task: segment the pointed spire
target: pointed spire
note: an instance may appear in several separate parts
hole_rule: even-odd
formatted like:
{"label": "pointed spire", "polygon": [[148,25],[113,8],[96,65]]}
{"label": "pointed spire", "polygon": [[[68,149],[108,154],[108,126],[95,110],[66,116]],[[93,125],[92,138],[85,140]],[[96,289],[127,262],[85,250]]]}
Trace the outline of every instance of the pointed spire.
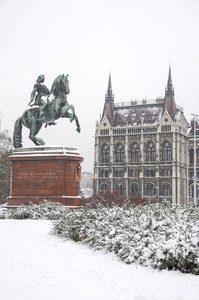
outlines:
{"label": "pointed spire", "polygon": [[109,71],[109,75],[108,86],[107,92],[105,96],[105,101],[102,117],[102,119],[105,115],[107,118],[111,125],[113,121],[114,111],[114,95],[112,91],[111,78],[111,74]]}
{"label": "pointed spire", "polygon": [[109,71],[109,79],[108,84],[107,95],[111,96],[112,95],[112,91],[111,78],[111,74]]}
{"label": "pointed spire", "polygon": [[114,96],[112,90],[111,77],[111,73],[109,70],[109,76],[108,87],[106,95],[106,99],[104,100],[109,101],[114,101]]}
{"label": "pointed spire", "polygon": [[169,73],[168,78],[167,85],[165,89],[165,94],[164,105],[163,114],[166,110],[168,112],[172,119],[173,120],[174,120],[176,113],[176,107],[174,94],[174,90],[172,82],[171,73],[171,66],[169,66]]}
{"label": "pointed spire", "polygon": [[171,65],[169,65],[169,72],[167,84],[165,91],[165,95],[168,95],[166,96],[170,95],[174,95],[174,90],[172,82],[171,71]]}

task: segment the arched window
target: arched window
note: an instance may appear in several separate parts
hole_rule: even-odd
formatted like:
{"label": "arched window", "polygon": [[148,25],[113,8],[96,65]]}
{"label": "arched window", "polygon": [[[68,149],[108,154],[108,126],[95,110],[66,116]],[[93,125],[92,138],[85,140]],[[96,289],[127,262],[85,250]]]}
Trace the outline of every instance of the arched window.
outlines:
{"label": "arched window", "polygon": [[155,148],[153,143],[151,142],[150,142],[146,150],[146,161],[155,161]]}
{"label": "arched window", "polygon": [[109,147],[105,144],[104,144],[101,149],[101,163],[109,163],[110,157]]}
{"label": "arched window", "polygon": [[165,161],[171,161],[172,159],[172,154],[171,147],[169,142],[165,142],[162,149],[162,160]]}
{"label": "arched window", "polygon": [[121,195],[119,196],[123,195],[123,185],[121,184],[116,184],[116,195]]}
{"label": "arched window", "polygon": [[167,183],[163,184],[163,191],[162,189],[163,196],[171,196],[171,185]]}
{"label": "arched window", "polygon": [[132,196],[133,195],[138,195],[139,193],[139,188],[137,184],[132,184],[131,189]]}
{"label": "arched window", "polygon": [[117,145],[116,152],[116,162],[124,162],[124,148],[122,144],[118,144],[120,145]]}
{"label": "arched window", "polygon": [[148,183],[146,187],[146,195],[149,196],[154,196],[155,192],[155,189],[154,184],[150,183]]}
{"label": "arched window", "polygon": [[101,194],[104,194],[108,192],[108,185],[106,183],[102,183],[101,186]]}
{"label": "arched window", "polygon": [[139,149],[137,144],[135,143],[134,143],[131,148],[131,162],[139,162]]}

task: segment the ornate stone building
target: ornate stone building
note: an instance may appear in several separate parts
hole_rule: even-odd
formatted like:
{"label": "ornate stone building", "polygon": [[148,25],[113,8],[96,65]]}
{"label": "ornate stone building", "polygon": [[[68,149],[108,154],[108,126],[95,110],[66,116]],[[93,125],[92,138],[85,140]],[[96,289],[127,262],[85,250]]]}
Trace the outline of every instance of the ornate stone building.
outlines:
{"label": "ornate stone building", "polygon": [[[119,104],[114,102],[114,98],[111,81],[111,75],[109,75],[108,89],[105,98],[103,113],[100,121],[96,123],[95,144],[94,179],[93,189],[95,194],[99,194],[108,191],[115,192],[122,195],[128,196],[134,194],[142,197],[146,196],[150,200],[155,203],[161,202],[164,198],[175,204],[179,204],[187,201],[187,174],[193,174],[193,164],[187,168],[187,149],[188,145],[187,141],[190,140],[189,146],[190,150],[190,164],[194,162],[191,160],[193,149],[193,128],[188,132],[189,125],[183,113],[183,111],[175,102],[174,92],[171,75],[171,68],[169,68],[168,82],[166,86],[164,98],[160,98],[150,101],[145,100]],[[192,189],[193,179],[189,180],[190,187],[189,196],[193,197]],[[199,150],[198,153],[198,164],[199,162]]]}

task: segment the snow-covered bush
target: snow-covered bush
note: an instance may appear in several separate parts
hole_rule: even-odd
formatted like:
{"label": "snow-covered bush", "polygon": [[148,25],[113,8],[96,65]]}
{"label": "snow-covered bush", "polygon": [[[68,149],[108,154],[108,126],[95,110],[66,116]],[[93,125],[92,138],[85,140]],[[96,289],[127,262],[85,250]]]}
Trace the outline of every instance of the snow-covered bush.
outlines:
{"label": "snow-covered bush", "polygon": [[148,201],[146,197],[141,197],[136,195],[132,195],[127,198],[124,196],[116,194],[117,193],[106,192],[105,194],[101,195],[94,195],[90,197],[86,198],[87,197],[83,197],[83,206],[85,207],[94,208],[99,204],[104,205],[102,206],[107,206],[112,207],[110,206],[115,205],[122,206],[128,204],[140,205],[144,205],[148,204]]}
{"label": "snow-covered bush", "polygon": [[57,202],[52,202],[44,200],[43,202],[42,202],[38,205],[34,204],[26,205],[21,205],[17,208],[13,209],[8,209],[1,207],[0,208],[0,219],[35,219],[33,220],[40,219],[55,220],[60,218],[62,214],[65,214],[69,209],[65,206]]}
{"label": "snow-covered bush", "polygon": [[144,266],[151,266],[158,269],[179,270],[182,272],[191,273],[199,275],[199,209],[193,205],[176,206],[174,207],[168,204],[164,203],[158,207],[152,205],[142,206],[125,205],[121,207],[118,206],[106,207],[100,204],[94,209],[88,209],[82,208],[77,210],[69,211],[62,215],[60,219],[54,222],[53,232],[63,237],[87,244],[91,247],[97,250],[105,249],[107,251],[113,252],[127,263],[138,263]]}

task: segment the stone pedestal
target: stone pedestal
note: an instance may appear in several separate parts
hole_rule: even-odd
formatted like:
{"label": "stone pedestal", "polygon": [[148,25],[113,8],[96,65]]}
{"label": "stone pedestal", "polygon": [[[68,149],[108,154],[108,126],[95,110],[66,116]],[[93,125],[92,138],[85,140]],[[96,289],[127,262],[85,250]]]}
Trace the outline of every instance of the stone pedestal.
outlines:
{"label": "stone pedestal", "polygon": [[11,194],[8,198],[8,205],[16,205],[33,203],[38,204],[45,199],[47,200],[59,202],[65,205],[75,207],[80,206],[82,201],[79,192],[79,188],[81,177],[81,168],[80,164],[83,160],[76,148],[60,146],[53,147],[43,146],[37,146],[33,148],[24,148],[16,149],[14,153],[9,158],[12,164],[11,185]]}

